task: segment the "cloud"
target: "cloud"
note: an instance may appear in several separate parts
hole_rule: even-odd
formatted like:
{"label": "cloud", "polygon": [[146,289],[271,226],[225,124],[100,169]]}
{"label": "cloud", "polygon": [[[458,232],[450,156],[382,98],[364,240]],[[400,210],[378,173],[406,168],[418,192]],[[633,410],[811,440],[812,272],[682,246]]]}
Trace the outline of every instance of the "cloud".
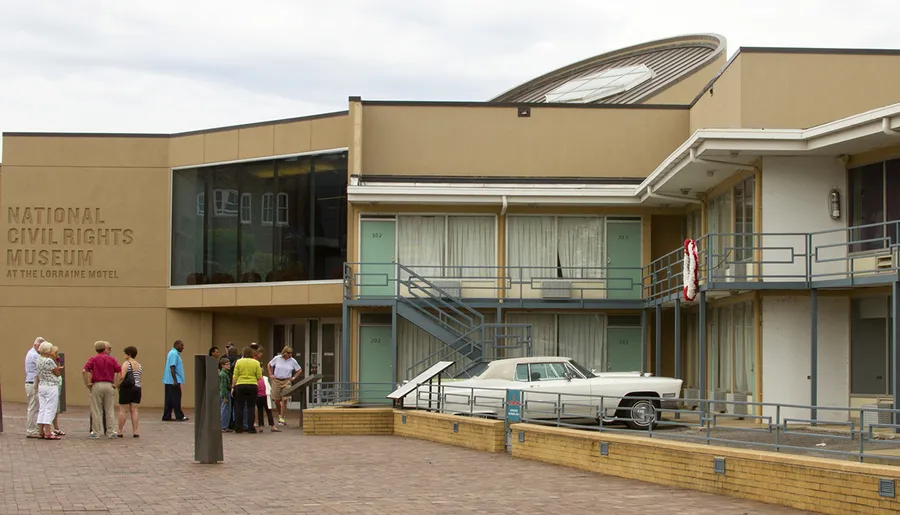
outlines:
{"label": "cloud", "polygon": [[124,2],[113,0],[32,0],[28,2],[3,1],[0,31],[5,40],[0,52],[0,131],[87,131],[174,132],[345,109],[350,94],[372,99],[445,100],[485,100],[547,71],[616,48],[685,33],[716,32],[728,37],[731,52],[740,46],[900,47],[894,20],[900,19],[900,1],[845,2],[836,0],[647,2],[451,0],[343,0],[337,3],[302,0],[262,0],[250,3],[231,0]]}

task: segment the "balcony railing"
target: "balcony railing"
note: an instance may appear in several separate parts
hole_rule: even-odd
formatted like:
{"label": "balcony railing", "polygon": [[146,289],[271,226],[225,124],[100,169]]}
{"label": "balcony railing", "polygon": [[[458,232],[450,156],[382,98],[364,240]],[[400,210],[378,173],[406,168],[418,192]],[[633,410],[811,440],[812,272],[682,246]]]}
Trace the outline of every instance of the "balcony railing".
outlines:
{"label": "balcony railing", "polygon": [[420,277],[453,297],[468,300],[483,300],[528,301],[537,300],[582,303],[601,300],[640,300],[642,268],[635,267],[481,266],[441,266],[387,263],[355,263],[345,264],[344,286],[346,299],[400,298],[415,298],[417,290],[428,287],[419,283],[415,276]]}
{"label": "balcony railing", "polygon": [[[889,222],[807,233],[710,233],[696,240],[699,260],[698,278],[701,285],[708,289],[747,289],[760,288],[763,283],[768,287],[786,289],[838,286],[849,286],[887,282],[895,279],[900,268],[898,257],[900,222]],[[683,288],[683,271],[684,249],[679,248],[651,262],[643,271],[643,298],[649,301],[666,300],[679,295]]]}

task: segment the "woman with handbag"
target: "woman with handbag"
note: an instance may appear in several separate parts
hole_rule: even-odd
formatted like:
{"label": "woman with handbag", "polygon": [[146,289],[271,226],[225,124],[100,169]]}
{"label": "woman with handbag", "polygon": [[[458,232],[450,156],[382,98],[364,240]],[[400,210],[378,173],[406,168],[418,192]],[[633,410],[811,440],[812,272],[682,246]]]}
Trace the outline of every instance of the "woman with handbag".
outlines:
{"label": "woman with handbag", "polygon": [[142,367],[140,363],[136,361],[137,349],[133,346],[129,346],[124,349],[125,357],[122,366],[122,379],[119,385],[119,402],[120,408],[118,422],[118,437],[123,438],[123,431],[129,412],[133,431],[133,438],[139,438],[139,422],[138,407],[141,401],[141,383]]}

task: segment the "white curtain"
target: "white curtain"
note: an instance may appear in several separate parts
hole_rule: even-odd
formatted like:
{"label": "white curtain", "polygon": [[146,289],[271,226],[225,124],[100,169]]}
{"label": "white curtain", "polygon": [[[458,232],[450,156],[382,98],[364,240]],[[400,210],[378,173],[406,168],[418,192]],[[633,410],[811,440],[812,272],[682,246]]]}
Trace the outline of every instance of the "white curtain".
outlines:
{"label": "white curtain", "polygon": [[556,268],[558,264],[555,233],[556,225],[556,217],[548,217],[512,216],[508,218],[507,227],[509,252],[508,263],[511,268],[509,274],[514,282],[521,280],[530,281],[534,278],[553,278],[557,276]]}
{"label": "white curtain", "polygon": [[572,315],[558,315],[559,339],[559,355],[574,359],[589,370],[593,369],[599,371],[605,370],[605,316],[598,314]]}
{"label": "white curtain", "polygon": [[719,321],[721,309],[713,309],[709,311],[708,346],[708,389],[711,391],[719,389],[719,380],[720,376],[719,367],[719,347],[720,337],[719,330],[720,326]]}
{"label": "white curtain", "polygon": [[755,391],[755,333],[753,307],[753,303],[745,303],[735,306],[736,315],[735,328],[735,382],[734,391],[753,395]]}
{"label": "white curtain", "polygon": [[398,317],[397,333],[398,359],[397,380],[409,379],[420,373],[439,360],[440,356],[436,356],[410,371],[409,368],[444,348],[445,344],[422,329],[405,319]]}
{"label": "white curtain", "polygon": [[[451,268],[449,272],[450,277],[469,278],[485,278],[496,277],[500,275],[496,269],[496,250],[497,244],[495,230],[495,218],[483,216],[450,216],[448,220],[448,263]],[[486,268],[466,268],[482,266]]]}
{"label": "white curtain", "polygon": [[[532,324],[533,356],[553,356],[557,355],[556,319],[555,315],[545,314],[521,313],[517,314],[511,313],[506,316],[507,323],[514,324]],[[506,349],[505,357],[520,357],[525,356],[525,348],[519,349]],[[527,334],[525,328],[508,328],[507,332],[524,338]],[[509,340],[506,345],[513,344]]]}
{"label": "white curtain", "polygon": [[563,278],[602,278],[602,273],[604,249],[604,234],[603,219],[598,217],[559,217],[558,222],[558,252]]}
{"label": "white curtain", "polygon": [[693,313],[689,313],[686,319],[685,330],[685,343],[684,347],[685,365],[685,387],[692,388],[696,388],[699,384],[699,373],[700,369],[699,360],[699,336],[697,315]]}
{"label": "white curtain", "polygon": [[[442,271],[445,233],[444,228],[445,216],[398,216],[398,259],[399,263],[411,269],[416,273],[427,278],[442,277]],[[403,278],[408,278],[408,274],[404,273]]]}
{"label": "white curtain", "polygon": [[720,336],[718,341],[719,355],[719,368],[718,372],[719,378],[718,385],[721,390],[727,392],[733,392],[733,360],[734,338],[734,319],[732,306],[728,306],[720,308],[719,327]]}

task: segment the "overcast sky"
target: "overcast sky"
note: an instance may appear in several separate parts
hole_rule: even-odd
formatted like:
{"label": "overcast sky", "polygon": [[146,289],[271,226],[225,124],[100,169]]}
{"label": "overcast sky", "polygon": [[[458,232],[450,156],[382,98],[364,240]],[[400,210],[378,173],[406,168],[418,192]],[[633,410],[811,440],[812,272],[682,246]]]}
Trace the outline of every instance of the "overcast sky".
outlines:
{"label": "overcast sky", "polygon": [[729,56],[741,46],[775,46],[900,48],[900,0],[733,0],[725,1],[477,0],[155,0],[151,2],[112,0],[0,0],[0,131],[176,132],[346,109],[347,97],[355,94],[367,99],[437,100],[486,100],[537,75],[581,59],[633,44],[687,33],[714,32],[727,37]]}

